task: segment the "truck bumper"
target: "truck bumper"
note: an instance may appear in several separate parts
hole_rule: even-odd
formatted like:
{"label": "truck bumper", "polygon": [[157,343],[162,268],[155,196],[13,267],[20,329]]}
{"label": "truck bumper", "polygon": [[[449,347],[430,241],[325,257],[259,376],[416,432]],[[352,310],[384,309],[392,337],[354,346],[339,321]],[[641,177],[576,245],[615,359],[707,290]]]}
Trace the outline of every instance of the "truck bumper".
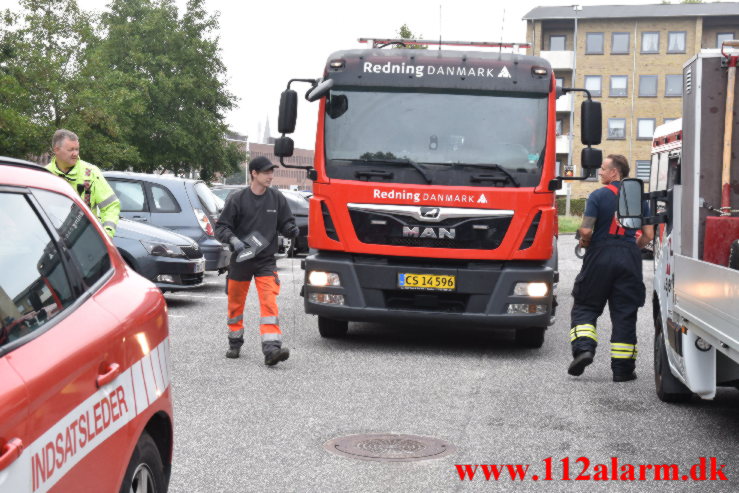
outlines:
{"label": "truck bumper", "polygon": [[[352,255],[345,253],[321,252],[307,257],[305,261],[305,282],[303,293],[306,313],[318,315],[337,320],[375,322],[419,322],[441,324],[453,322],[456,326],[492,328],[547,327],[553,319],[553,291],[557,283],[556,262],[515,262],[443,261],[428,259],[391,258]],[[456,290],[451,292],[399,289],[397,276],[404,273],[447,275],[456,275]],[[545,297],[536,297],[513,294],[518,282],[546,282],[549,288]],[[338,273],[341,286],[313,286],[307,281],[311,270]]]}

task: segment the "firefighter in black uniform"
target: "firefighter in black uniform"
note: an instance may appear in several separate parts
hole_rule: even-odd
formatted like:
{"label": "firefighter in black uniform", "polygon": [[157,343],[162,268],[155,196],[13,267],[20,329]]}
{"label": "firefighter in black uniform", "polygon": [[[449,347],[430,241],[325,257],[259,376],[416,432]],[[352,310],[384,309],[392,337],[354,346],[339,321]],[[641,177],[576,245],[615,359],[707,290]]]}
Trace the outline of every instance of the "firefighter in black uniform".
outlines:
{"label": "firefighter in black uniform", "polygon": [[642,235],[637,238],[637,230],[624,228],[615,220],[621,179],[629,175],[628,161],[624,156],[611,154],[605,159],[599,171],[599,177],[604,186],[589,195],[580,230],[580,246],[587,248],[582,268],[575,281],[572,293],[574,300],[571,316],[571,327],[570,336],[573,358],[568,370],[569,375],[579,376],[593,360],[597,344],[596,323],[608,301],[612,324],[611,345],[611,366],[614,382],[624,382],[636,379],[635,364],[637,353],[636,324],[638,310],[645,302],[645,288],[642,277],[641,249],[653,239],[654,231],[651,225],[642,226]]}
{"label": "firefighter in black uniform", "polygon": [[260,304],[260,329],[265,365],[272,366],[289,358],[289,349],[282,346],[282,332],[279,326],[277,296],[281,289],[274,256],[278,248],[278,232],[289,238],[297,238],[299,231],[284,195],[275,189],[270,188],[276,166],[265,157],[261,156],[250,161],[248,166],[252,183],[228,198],[216,224],[216,237],[222,243],[231,245],[233,252],[230,263],[227,282],[228,308],[229,348],[226,354],[227,358],[238,358],[244,341],[243,314],[246,298],[252,279],[256,285]]}

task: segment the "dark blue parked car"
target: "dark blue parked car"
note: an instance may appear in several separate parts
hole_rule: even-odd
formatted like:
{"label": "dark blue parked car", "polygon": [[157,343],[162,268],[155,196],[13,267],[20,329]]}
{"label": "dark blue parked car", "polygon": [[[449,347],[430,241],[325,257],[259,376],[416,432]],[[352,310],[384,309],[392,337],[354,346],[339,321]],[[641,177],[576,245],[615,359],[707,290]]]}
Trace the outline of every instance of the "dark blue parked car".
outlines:
{"label": "dark blue parked car", "polygon": [[206,264],[205,269],[209,271],[223,271],[227,268],[230,255],[229,249],[215,238],[214,231],[216,221],[224,203],[211,192],[205,182],[171,176],[124,172],[105,172],[104,176],[113,188],[121,203],[121,216],[136,221],[171,230],[194,240],[199,246],[205,258]]}
{"label": "dark blue parked car", "polygon": [[139,274],[151,281],[163,291],[171,291],[194,288],[202,285],[205,267],[205,260],[197,243],[189,238],[171,231],[121,218],[113,242],[126,262]]}

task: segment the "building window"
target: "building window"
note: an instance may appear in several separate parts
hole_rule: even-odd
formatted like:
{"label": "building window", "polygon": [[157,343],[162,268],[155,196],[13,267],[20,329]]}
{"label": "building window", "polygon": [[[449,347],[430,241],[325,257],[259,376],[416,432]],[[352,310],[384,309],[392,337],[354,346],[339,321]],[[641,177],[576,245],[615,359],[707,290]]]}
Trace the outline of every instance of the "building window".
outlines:
{"label": "building window", "polygon": [[686,53],[686,31],[680,31],[678,32],[668,32],[668,42],[667,53]]}
{"label": "building window", "polygon": [[556,87],[562,88],[563,86],[564,88],[564,77],[556,77],[555,79]]}
{"label": "building window", "polygon": [[604,36],[602,32],[600,33],[586,33],[586,54],[603,54]]}
{"label": "building window", "polygon": [[665,125],[666,124],[672,121],[677,120],[677,118],[665,118],[664,121]]}
{"label": "building window", "polygon": [[625,124],[626,120],[621,118],[608,118],[608,140],[625,140]]}
{"label": "building window", "polygon": [[551,35],[549,38],[549,49],[552,51],[566,51],[566,35]]}
{"label": "building window", "polygon": [[629,48],[630,34],[627,32],[613,32],[612,35],[612,47],[611,54],[629,54]]}
{"label": "building window", "polygon": [[558,119],[557,121],[556,119],[556,127],[555,132],[557,136],[558,136],[562,135],[563,129],[563,121],[562,119]]}
{"label": "building window", "polygon": [[658,75],[641,75],[639,79],[639,97],[657,97],[657,85]]}
{"label": "building window", "polygon": [[636,160],[636,177],[645,181],[649,181],[650,177],[651,163],[649,160]]}
{"label": "building window", "polygon": [[593,97],[601,97],[601,76],[597,75],[585,75],[585,88],[590,92]]}
{"label": "building window", "polygon": [[665,97],[682,97],[682,75],[665,75]]}
{"label": "building window", "polygon": [[655,126],[656,120],[652,118],[639,118],[637,124],[637,140],[652,140],[654,133]]}
{"label": "building window", "polygon": [[641,53],[659,53],[659,32],[642,32],[642,38]]}
{"label": "building window", "polygon": [[721,48],[723,42],[735,39],[734,37],[734,33],[732,32],[726,32],[722,33],[718,33],[717,36],[717,48]]}
{"label": "building window", "polygon": [[610,97],[623,97],[627,96],[628,76],[620,76],[614,75],[610,77]]}

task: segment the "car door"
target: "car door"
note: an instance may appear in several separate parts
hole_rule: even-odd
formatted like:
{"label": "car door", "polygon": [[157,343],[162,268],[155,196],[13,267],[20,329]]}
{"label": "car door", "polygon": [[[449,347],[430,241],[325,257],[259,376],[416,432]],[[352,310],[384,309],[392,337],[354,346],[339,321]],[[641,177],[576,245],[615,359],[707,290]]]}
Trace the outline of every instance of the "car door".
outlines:
{"label": "car door", "polygon": [[128,461],[125,455],[130,437],[117,432],[136,415],[126,400],[126,389],[119,390],[118,377],[123,369],[126,355],[118,321],[94,300],[94,295],[105,288],[113,274],[108,246],[88,215],[70,197],[44,190],[35,190],[22,198],[26,201],[0,205],[0,210],[11,204],[14,218],[24,228],[12,234],[18,252],[11,279],[29,279],[25,288],[12,287],[14,304],[22,307],[30,321],[18,330],[16,342],[25,342],[12,350],[10,364],[24,382],[28,396],[26,438],[21,458],[23,487],[11,491],[46,491],[53,487],[66,491],[117,491],[118,466]]}
{"label": "car door", "polygon": [[106,178],[113,189],[121,204],[121,217],[141,222],[150,222],[151,218],[150,206],[145,189],[145,185],[141,181],[131,180],[124,180],[112,178]]}
{"label": "car door", "polygon": [[[184,185],[182,181],[173,181],[167,185],[148,182],[145,185],[148,201],[150,205],[149,209],[151,213],[151,224],[158,227],[166,228],[184,235],[190,236],[197,226],[194,222],[193,213],[188,203],[181,204],[177,197],[184,198]],[[174,194],[170,187],[174,189]],[[187,231],[189,227],[191,230]]]}
{"label": "car door", "polygon": [[[0,491],[22,491],[19,487],[24,478],[30,477],[28,472],[21,469],[27,464],[20,460],[23,448],[27,441],[26,431],[28,398],[24,383],[9,363],[10,355],[4,353],[7,348],[6,344],[0,343],[0,371]],[[7,317],[7,313],[2,306],[3,318]],[[3,301],[0,301],[0,305],[4,305]],[[1,300],[4,292],[0,296]]]}

